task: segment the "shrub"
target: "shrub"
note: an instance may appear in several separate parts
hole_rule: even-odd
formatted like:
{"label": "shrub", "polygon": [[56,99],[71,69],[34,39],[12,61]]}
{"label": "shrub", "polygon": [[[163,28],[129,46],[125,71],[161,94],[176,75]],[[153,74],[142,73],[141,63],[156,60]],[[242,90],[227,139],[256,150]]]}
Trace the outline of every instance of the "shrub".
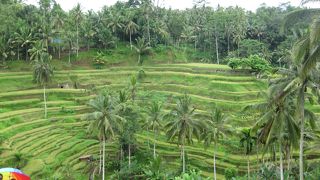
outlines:
{"label": "shrub", "polygon": [[237,170],[233,168],[228,168],[226,169],[225,170],[225,176],[226,180],[230,180],[236,177],[237,175]]}
{"label": "shrub", "polygon": [[248,68],[252,69],[252,70],[260,73],[261,72],[269,71],[272,69],[270,63],[263,58],[257,55],[251,55],[247,58],[229,58],[228,61],[228,66],[232,68],[232,69],[236,69],[240,67],[245,68],[249,67]]}
{"label": "shrub", "polygon": [[185,173],[180,176],[173,178],[176,180],[207,180],[210,178],[203,178],[201,175],[201,171],[192,170],[188,173]]}
{"label": "shrub", "polygon": [[241,59],[239,58],[230,58],[228,61],[228,66],[233,69],[235,69],[239,68],[242,64],[243,63]]}
{"label": "shrub", "polygon": [[97,52],[97,54],[94,58],[93,63],[96,69],[102,69],[102,66],[104,66],[106,61],[106,58],[104,53],[100,52],[101,53]]}
{"label": "shrub", "polygon": [[143,68],[140,68],[139,72],[138,70],[138,76],[137,74],[138,80],[141,80],[146,77],[146,74]]}
{"label": "shrub", "polygon": [[269,71],[272,69],[268,61],[267,61],[263,58],[257,55],[250,55],[249,58],[247,58],[246,62],[249,67],[253,70],[258,72],[262,72]]}

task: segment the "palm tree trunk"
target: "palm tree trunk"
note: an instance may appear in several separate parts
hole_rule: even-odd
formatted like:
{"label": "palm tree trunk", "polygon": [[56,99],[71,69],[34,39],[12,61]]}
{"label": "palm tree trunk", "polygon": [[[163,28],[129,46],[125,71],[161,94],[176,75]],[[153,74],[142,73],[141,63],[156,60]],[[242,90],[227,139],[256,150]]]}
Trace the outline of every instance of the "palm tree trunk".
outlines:
{"label": "palm tree trunk", "polygon": [[128,149],[128,153],[129,153],[128,158],[129,162],[128,160],[129,167],[130,169],[131,163],[131,146],[129,143]]}
{"label": "palm tree trunk", "polygon": [[120,163],[121,161],[120,166],[121,166],[123,159],[123,148],[121,144],[120,146]]}
{"label": "palm tree trunk", "polygon": [[304,152],[303,154],[304,146],[304,100],[305,96],[304,93],[307,82],[307,80],[305,80],[302,85],[300,90],[299,91],[299,101],[298,99],[299,106],[301,123],[300,126],[300,139],[299,156],[299,179],[302,180],[304,179],[304,174],[303,158]]}
{"label": "palm tree trunk", "polygon": [[132,46],[133,48],[132,43],[132,35],[131,31],[129,32],[130,36],[130,46],[132,52]]}
{"label": "palm tree trunk", "polygon": [[90,49],[90,40],[88,36],[87,41],[87,51],[91,50]]}
{"label": "palm tree trunk", "polygon": [[156,133],[154,128],[153,126],[154,136],[153,149],[153,156],[155,160],[156,157]]}
{"label": "palm tree trunk", "polygon": [[230,48],[230,36],[228,32],[227,39],[227,50],[229,56]]}
{"label": "palm tree trunk", "polygon": [[216,147],[217,145],[215,141],[214,144],[214,157],[213,155],[214,163],[214,180],[218,179],[216,177]]}
{"label": "palm tree trunk", "polygon": [[18,57],[18,61],[20,61],[20,49],[18,45],[18,52],[17,53]]}
{"label": "palm tree trunk", "polygon": [[102,148],[101,143],[100,141],[100,145],[99,156],[99,174],[101,174],[101,173],[102,167],[101,169],[102,163]]}
{"label": "palm tree trunk", "polygon": [[71,46],[69,49],[69,64],[71,64]]}
{"label": "palm tree trunk", "polygon": [[61,47],[60,43],[61,39],[61,35],[59,38],[59,42],[58,45],[59,43],[58,47],[58,51],[59,61],[61,58]]}
{"label": "palm tree trunk", "polygon": [[[150,141],[148,137],[147,142],[148,150],[150,150]],[[149,132],[149,127],[146,128],[147,132]]]}
{"label": "palm tree trunk", "polygon": [[78,26],[79,26],[77,23],[77,50],[76,48],[77,56],[78,58],[79,50],[79,33]]}
{"label": "palm tree trunk", "polygon": [[249,155],[246,155],[247,159],[247,166],[248,176],[248,180],[250,180],[250,162]]}
{"label": "palm tree trunk", "polygon": [[279,142],[279,146],[280,160],[280,174],[281,180],[284,180],[283,168],[283,164],[282,151],[282,147],[281,142]]}
{"label": "palm tree trunk", "polygon": [[29,48],[25,47],[25,51],[26,55],[25,59],[27,62],[28,58],[28,49]]}
{"label": "palm tree trunk", "polygon": [[43,92],[44,104],[45,115],[45,119],[47,119],[47,108],[46,95],[46,88],[44,84],[43,88]]}
{"label": "palm tree trunk", "polygon": [[148,36],[149,46],[151,46],[151,41],[150,28],[149,16],[147,13],[147,20],[148,32]]}
{"label": "palm tree trunk", "polygon": [[105,180],[105,140],[106,142],[105,137],[103,134],[103,151],[102,166],[102,180]]}
{"label": "palm tree trunk", "polygon": [[141,65],[142,65],[141,60],[141,54],[139,52],[138,59],[138,64]]}
{"label": "palm tree trunk", "polygon": [[217,64],[219,64],[219,51],[218,42],[218,38],[216,34],[215,36],[216,50],[216,51]]}
{"label": "palm tree trunk", "polygon": [[290,146],[288,146],[287,149],[287,171],[290,172],[290,165],[291,161],[290,150]]}
{"label": "palm tree trunk", "polygon": [[239,58],[240,56],[240,40],[237,44],[238,45],[237,54]]}
{"label": "palm tree trunk", "polygon": [[[259,148],[258,139],[256,143],[257,153],[256,151],[257,162],[259,165]],[[258,174],[259,170],[257,167],[257,172]]]}
{"label": "palm tree trunk", "polygon": [[183,168],[183,172],[184,174],[186,170],[185,161],[185,147],[183,143],[182,146],[182,158]]}

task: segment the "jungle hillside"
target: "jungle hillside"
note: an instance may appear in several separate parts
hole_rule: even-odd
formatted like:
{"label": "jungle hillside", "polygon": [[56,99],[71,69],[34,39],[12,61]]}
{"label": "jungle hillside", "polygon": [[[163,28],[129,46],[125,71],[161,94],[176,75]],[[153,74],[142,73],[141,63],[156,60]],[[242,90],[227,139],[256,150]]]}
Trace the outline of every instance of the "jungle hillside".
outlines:
{"label": "jungle hillside", "polygon": [[302,0],[301,5],[297,7],[285,3],[273,8],[263,4],[253,12],[237,6],[225,7],[211,7],[206,0],[195,1],[192,8],[182,10],[160,7],[159,1],[143,0],[119,1],[110,6],[105,6],[98,11],[88,10],[76,3],[73,9],[66,11],[54,0],[39,0],[38,5],[32,5],[20,0],[0,0],[0,168],[10,167],[20,169],[32,179],[61,180],[110,179],[199,180],[216,179],[237,180],[268,180],[272,179],[289,180],[316,180],[320,178],[320,134],[319,130],[320,102],[320,9],[306,6],[311,3],[320,4],[320,0]]}

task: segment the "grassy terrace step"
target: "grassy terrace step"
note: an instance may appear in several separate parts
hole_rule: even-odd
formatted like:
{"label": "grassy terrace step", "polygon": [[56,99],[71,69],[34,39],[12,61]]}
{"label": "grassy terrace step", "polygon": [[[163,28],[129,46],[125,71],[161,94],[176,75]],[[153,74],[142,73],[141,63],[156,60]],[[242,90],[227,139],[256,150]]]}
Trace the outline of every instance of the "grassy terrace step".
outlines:
{"label": "grassy terrace step", "polygon": [[[32,142],[33,141],[27,138],[23,140],[21,140],[21,144],[18,144],[18,145],[11,142],[15,142],[15,138],[10,138],[8,142],[9,144],[8,143],[8,148],[10,148],[14,147],[16,149],[24,150],[22,149],[27,148],[27,150],[25,151],[30,152],[28,151],[32,149],[28,149],[29,145],[28,145],[29,143],[34,144],[32,143],[37,142],[40,140],[38,139],[32,139],[36,141]],[[48,135],[52,134],[52,131],[48,130],[50,131],[46,131],[50,134],[46,134],[46,132],[42,133],[40,136],[41,138],[41,135]],[[41,130],[44,126],[45,128],[45,124],[42,124],[44,125],[40,128]],[[17,135],[20,133],[13,133],[15,132],[11,133],[11,134],[15,134]],[[65,135],[67,134],[71,134],[66,131],[65,134]],[[63,132],[63,128],[62,130],[60,129],[60,133]],[[66,124],[62,124],[61,126],[66,126]],[[26,127],[24,128],[28,129],[30,129],[32,128]],[[29,136],[34,134],[30,133],[29,132]],[[38,129],[38,128],[33,127],[35,128],[32,129]],[[59,128],[56,127],[55,129],[59,129]],[[76,127],[78,126],[74,126],[73,128]],[[71,124],[75,125],[74,123]],[[80,124],[83,125],[83,124],[84,123]]]}
{"label": "grassy terrace step", "polygon": [[[231,68],[226,65],[211,64],[197,63],[182,63],[180,64],[170,64],[171,67],[182,67],[197,68],[202,69],[200,68],[211,69],[218,69],[231,70],[229,69]],[[158,65],[161,66],[168,66],[164,64],[165,65]]]}
{"label": "grassy terrace step", "polygon": [[[5,105],[1,107],[5,109],[5,110],[9,112],[10,111],[14,111],[26,109],[37,108],[43,108],[44,106],[44,102],[39,100],[36,101],[32,101],[31,103],[25,103],[17,104]],[[78,103],[74,101],[58,100],[60,101],[48,100],[47,103],[47,107],[49,108],[58,107],[73,106],[77,106],[78,104]],[[10,102],[8,101],[7,101],[5,102]],[[58,111],[56,110],[55,110],[53,111]],[[52,112],[51,110],[50,114]]]}
{"label": "grassy terrace step", "polygon": [[[30,113],[34,113],[42,111],[44,111],[44,109],[42,108],[33,108],[29,109],[26,109],[13,111],[4,113],[0,113],[0,120],[6,118],[15,116],[20,115],[28,114]],[[86,106],[70,106],[67,108],[72,108],[74,110],[79,110],[87,108]],[[61,110],[61,107],[50,107],[52,108],[47,108],[49,113],[49,111]]]}
{"label": "grassy terrace step", "polygon": [[[38,95],[43,94],[43,90],[41,89],[31,89],[33,90],[16,91],[0,93],[0,98],[11,97],[23,96],[34,95]],[[77,94],[82,94],[87,91],[84,89],[62,89],[56,88],[58,89],[46,89],[46,93],[60,93]]]}
{"label": "grassy terrace step", "polygon": [[40,99],[38,98],[34,98],[32,99],[25,99],[13,100],[0,102],[0,107],[4,108],[4,107],[8,106],[17,105],[26,105],[34,103],[36,103],[40,102]]}
{"label": "grassy terrace step", "polygon": [[[249,101],[245,103],[243,103],[239,102],[239,103],[232,101],[225,101],[217,99],[214,99],[197,95],[189,94],[193,99],[193,102],[200,105],[201,104],[204,106],[210,107],[210,104],[215,103],[221,107],[221,108],[226,110],[233,111],[235,107],[235,109],[239,109],[239,110],[245,106],[246,105],[251,104],[249,103],[253,104],[259,101]],[[183,95],[183,93],[174,92],[166,91],[153,91],[160,94],[171,95],[173,95],[177,97],[179,97]]]}
{"label": "grassy terrace step", "polygon": [[253,96],[255,95],[248,96],[235,96],[232,94],[233,95],[218,94],[213,90],[205,89],[207,88],[202,88],[200,89],[196,87],[192,87],[177,85],[157,85],[143,84],[141,88],[146,91],[150,90],[157,91],[167,92],[178,93],[182,93],[184,92],[199,97],[204,97],[199,99],[211,99],[217,102],[230,103],[236,103],[234,102],[241,103],[251,103],[261,101]]}
{"label": "grassy terrace step", "polygon": [[38,138],[41,139],[40,137],[46,137],[50,138],[52,134],[53,135],[60,134],[65,134],[60,131],[64,129],[63,128],[59,128],[57,125],[56,128],[52,130],[48,130],[44,129],[45,130],[40,130],[34,133],[26,135],[26,136],[18,138],[15,138],[14,141],[17,142],[17,141],[20,143],[13,143],[11,144],[16,146],[15,147],[19,149],[19,147],[22,148],[28,145],[28,143],[36,143],[34,141],[35,139],[37,144],[42,141],[46,142],[45,141],[46,138],[42,138],[45,140],[38,140]]}
{"label": "grassy terrace step", "polygon": [[59,150],[59,148],[70,140],[70,141],[74,138],[70,135],[63,135],[65,136],[58,139],[56,139],[51,143],[45,145],[47,146],[42,146],[36,147],[38,148],[33,151],[33,155],[37,155],[35,156],[42,158],[40,157],[46,158],[50,155],[51,155],[52,152],[56,150]]}
{"label": "grassy terrace step", "polygon": [[[96,141],[96,144],[92,145],[91,146],[84,149],[81,149],[83,150],[76,153],[72,154],[65,159],[66,163],[67,161],[68,163],[73,165],[78,163],[79,161],[79,157],[86,155],[100,154],[99,153],[99,148],[100,146],[98,141]],[[106,148],[109,149],[109,148],[110,147]]]}
{"label": "grassy terrace step", "polygon": [[[147,70],[145,71],[147,75],[152,77],[154,76],[159,77],[157,76],[166,77],[176,77],[193,78],[197,78],[208,79],[224,81],[239,82],[249,82],[256,81],[255,77],[249,76],[228,76],[212,74],[205,74],[189,72],[180,72],[164,70],[158,69],[158,71],[149,71]],[[136,71],[120,70],[115,72],[113,71],[108,70],[90,71],[80,71],[64,73],[60,72],[61,73],[57,72],[55,76],[56,79],[62,79],[60,78],[67,79],[70,73],[74,75],[76,75],[81,78],[82,77],[94,77],[105,76],[109,77],[118,76],[126,76],[134,74],[136,74],[138,69],[134,70]],[[24,76],[15,76],[1,77],[0,75],[0,80],[5,79],[5,80],[20,79],[30,79],[33,77],[26,75]]]}
{"label": "grassy terrace step", "polygon": [[[216,99],[216,101],[219,101],[229,103],[229,102],[233,103],[237,102],[244,103],[250,103],[257,102],[261,100],[257,98],[257,91],[248,92],[238,92],[240,93],[235,92],[219,91],[214,90],[205,88],[200,89],[194,86],[190,86],[174,84],[162,84],[160,85],[152,83],[142,83],[138,85],[139,89],[146,91],[144,92],[151,91],[155,91],[154,93],[158,92],[156,91],[161,91],[166,92],[170,94],[170,92],[186,92],[190,94],[199,95],[197,96],[202,96],[206,99],[211,98],[212,100]],[[108,85],[98,86],[99,89],[107,88],[117,90],[118,90],[127,86],[124,84],[110,84],[112,85]],[[90,98],[79,98],[77,99],[87,100]],[[255,94],[250,94],[250,93],[254,93]]]}
{"label": "grassy terrace step", "polygon": [[[89,140],[79,139],[79,141],[74,141],[73,143],[69,143],[69,142],[61,147],[59,150],[51,153],[50,154],[46,160],[47,163],[54,162],[55,160],[55,158],[59,158],[68,157],[79,152],[83,149],[85,149],[92,146],[97,144],[97,142],[95,141]],[[71,160],[78,159],[79,159],[80,155],[79,157],[75,157]]]}
{"label": "grassy terrace step", "polygon": [[60,134],[59,130],[54,132],[42,133],[37,136],[34,136],[37,138],[31,137],[30,137],[25,140],[24,141],[20,140],[20,144],[16,144],[15,143],[14,148],[22,152],[26,152],[30,154],[31,154],[31,152],[36,150],[37,147],[44,146],[47,144],[52,143],[53,140],[61,138],[59,137],[62,136],[66,135],[64,134]]}
{"label": "grassy terrace step", "polygon": [[[41,142],[47,142],[47,141],[31,138],[32,135],[34,135],[37,137],[48,137],[51,135],[61,134],[64,135],[68,134],[67,130],[65,133],[64,133],[53,130],[50,130],[50,128],[44,125],[38,128],[34,128],[30,131],[35,130],[37,130],[37,132],[35,132],[27,134],[29,138],[23,138],[19,137],[19,134],[21,133],[15,133],[15,136],[7,140],[8,146],[8,147],[10,150],[13,146],[15,150],[16,149],[20,149],[21,150],[25,148],[29,147],[29,144],[37,143],[41,144]],[[60,126],[64,126],[63,128],[67,127],[69,125],[63,124]],[[55,125],[55,128],[53,129],[59,129],[59,125]],[[78,126],[74,126],[73,128],[74,128]],[[18,141],[19,143],[16,142]],[[74,123],[73,125],[75,125]],[[39,134],[38,132],[39,130]],[[18,135],[18,139],[17,137]]]}

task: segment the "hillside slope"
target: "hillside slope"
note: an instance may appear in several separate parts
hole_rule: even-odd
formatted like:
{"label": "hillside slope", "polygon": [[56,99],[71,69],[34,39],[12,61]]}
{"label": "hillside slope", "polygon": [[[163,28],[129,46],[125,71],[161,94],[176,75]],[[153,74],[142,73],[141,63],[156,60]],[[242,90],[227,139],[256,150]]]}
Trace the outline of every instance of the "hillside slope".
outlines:
{"label": "hillside slope", "polygon": [[[22,170],[33,178],[38,179],[45,177],[60,176],[68,169],[79,179],[86,179],[87,163],[78,160],[81,156],[99,153],[99,144],[98,140],[89,136],[86,132],[88,123],[80,118],[90,110],[86,105],[87,101],[95,96],[95,90],[106,89],[115,91],[128,86],[129,75],[136,75],[141,67],[122,66],[99,70],[63,70],[55,72],[55,79],[48,91],[48,119],[43,119],[42,89],[31,82],[32,77],[30,72],[6,72],[0,73],[0,85],[4,87],[0,94],[0,135],[5,139],[1,146],[0,157],[3,167],[18,153],[29,160],[23,165]],[[138,100],[140,105],[145,107],[153,100],[163,101],[166,111],[170,111],[175,104],[177,96],[187,93],[191,96],[197,112],[201,114],[200,118],[205,118],[210,108],[214,102],[226,112],[231,120],[228,124],[235,134],[222,141],[219,146],[217,156],[217,169],[219,179],[223,179],[224,169],[229,168],[235,168],[241,173],[246,171],[247,162],[238,143],[239,139],[236,135],[239,129],[252,126],[254,120],[254,116],[242,114],[241,109],[247,105],[262,101],[256,96],[261,90],[265,90],[267,86],[263,79],[258,81],[255,77],[238,72],[231,71],[227,66],[203,64],[179,64],[161,65],[153,66],[144,66],[146,77],[138,82]],[[187,146],[188,162],[191,167],[200,169],[205,176],[213,176],[213,152],[212,147],[207,150],[203,150],[203,144],[197,143]],[[180,162],[179,157],[180,153],[177,145],[168,143],[164,134],[163,132],[156,141],[157,151],[167,162],[166,168],[178,170]],[[151,134],[144,131],[137,134],[138,148],[144,151],[149,151],[148,142],[153,142]],[[69,76],[76,76],[79,83],[79,89],[68,88],[64,89],[57,85],[66,84],[72,87]],[[118,147],[116,143],[107,144],[107,154],[110,159],[116,156],[114,152]],[[250,156],[253,171],[257,163],[256,155]],[[319,112],[320,108],[312,108]],[[318,155],[314,154],[313,159]]]}

